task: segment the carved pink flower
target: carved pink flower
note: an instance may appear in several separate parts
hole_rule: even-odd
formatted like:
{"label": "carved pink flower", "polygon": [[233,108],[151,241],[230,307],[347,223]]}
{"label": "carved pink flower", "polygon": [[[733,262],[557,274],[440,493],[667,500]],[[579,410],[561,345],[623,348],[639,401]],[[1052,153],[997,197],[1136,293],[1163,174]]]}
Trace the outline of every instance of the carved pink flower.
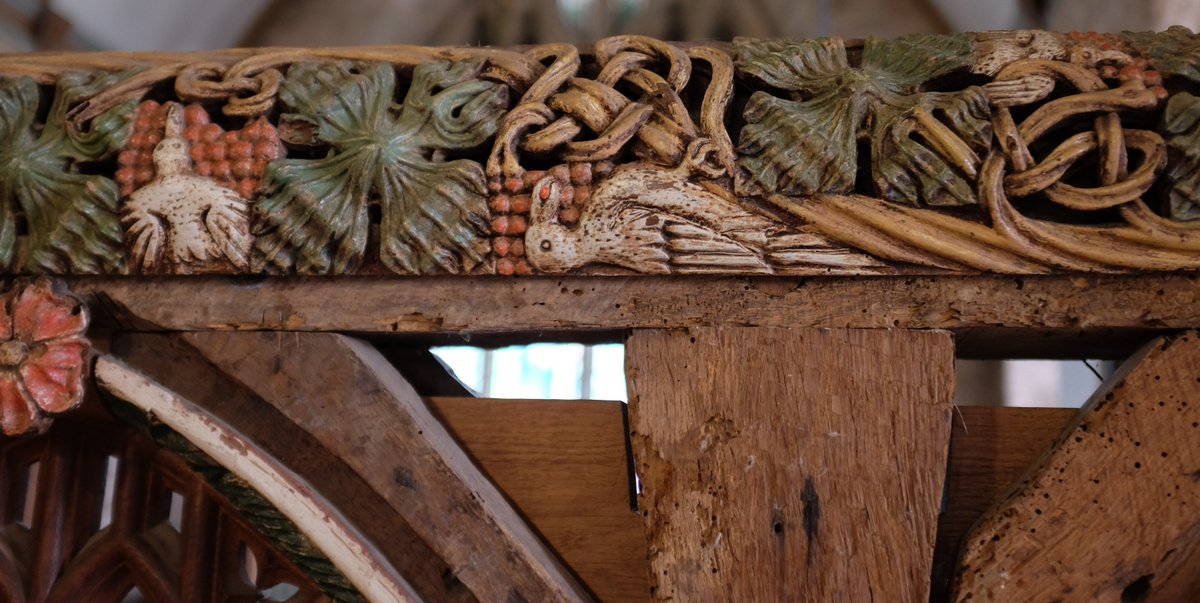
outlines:
{"label": "carved pink flower", "polygon": [[56,292],[49,279],[40,279],[19,286],[3,297],[0,306],[0,425],[5,435],[14,436],[44,430],[50,423],[49,415],[63,412],[79,406],[83,396],[83,377],[90,344],[83,336],[88,324],[88,315],[81,301],[73,296]]}

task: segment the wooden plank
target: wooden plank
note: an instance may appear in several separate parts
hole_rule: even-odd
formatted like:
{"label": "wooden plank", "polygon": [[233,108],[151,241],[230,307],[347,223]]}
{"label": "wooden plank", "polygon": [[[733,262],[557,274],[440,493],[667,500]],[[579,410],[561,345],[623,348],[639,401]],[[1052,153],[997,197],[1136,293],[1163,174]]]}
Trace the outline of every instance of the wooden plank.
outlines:
{"label": "wooden plank", "polygon": [[953,395],[953,342],[948,332],[728,328],[635,332],[626,346],[634,449],[642,484],[656,599],[693,601],[824,600],[922,601],[928,599],[936,520],[942,497]]}
{"label": "wooden plank", "polygon": [[931,600],[935,603],[946,600],[963,535],[978,519],[1016,485],[1017,481],[1058,438],[1066,425],[1079,411],[1072,408],[1037,408],[958,406],[955,411],[950,442],[950,453],[946,482],[946,505],[939,517],[934,559],[932,595]]}
{"label": "wooden plank", "polygon": [[647,549],[640,516],[632,510],[632,478],[622,403],[578,400],[511,400],[460,398],[429,398],[430,406],[468,453],[600,601],[613,603],[649,600]]}
{"label": "wooden plank", "polygon": [[138,330],[251,330],[348,331],[389,334],[487,333],[711,326],[778,326],[870,328],[951,329],[970,334],[959,353],[981,358],[1001,352],[1032,357],[1118,355],[1130,351],[1096,346],[1116,334],[1123,334],[1127,342],[1138,345],[1164,331],[1200,327],[1200,274],[1177,275],[1038,277],[786,278],[495,278],[352,279],[236,279],[213,277],[159,278],[149,287],[143,279],[68,279],[73,290],[88,297],[97,325]]}
{"label": "wooden plank", "polygon": [[313,489],[309,483],[252,442],[245,440],[236,429],[195,404],[110,356],[103,356],[96,361],[96,381],[102,389],[127,402],[186,439],[199,450],[242,480],[294,524],[296,530],[329,560],[354,588],[369,601],[419,602],[423,600],[361,533],[338,509]]}
{"label": "wooden plank", "polygon": [[336,334],[184,333],[184,339],[200,350],[209,361],[268,401],[363,477],[450,566],[455,574],[480,600],[579,601],[591,599],[486,477],[476,468],[419,396],[379,352],[364,342]]}
{"label": "wooden plank", "polygon": [[1056,445],[1019,488],[971,530],[957,574],[956,600],[1063,601],[1179,601],[1179,596],[1200,586],[1196,555],[1200,552],[1200,478],[1200,405],[1195,402],[1200,389],[1200,336],[1192,332],[1153,342],[1131,359],[1090,399]]}
{"label": "wooden plank", "polygon": [[241,434],[314,484],[350,521],[364,530],[401,574],[425,600],[470,603],[477,600],[455,574],[454,570],[409,523],[405,516],[397,512],[362,476],[284,414],[236,380],[220,370],[178,334],[120,333],[112,338],[110,348],[113,355],[194,402],[238,429]]}

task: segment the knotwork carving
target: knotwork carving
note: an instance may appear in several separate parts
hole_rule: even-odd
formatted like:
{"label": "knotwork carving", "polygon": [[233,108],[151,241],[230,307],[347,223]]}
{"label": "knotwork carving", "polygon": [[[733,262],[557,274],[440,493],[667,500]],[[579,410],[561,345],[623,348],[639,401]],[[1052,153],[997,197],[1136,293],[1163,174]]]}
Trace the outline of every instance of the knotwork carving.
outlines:
{"label": "knotwork carving", "polygon": [[[641,36],[607,37],[584,52],[570,44],[550,44],[518,49],[411,47],[239,50],[192,55],[25,56],[0,66],[0,112],[0,156],[28,158],[20,169],[0,170],[0,188],[14,192],[0,202],[0,267],[14,272],[129,273],[129,237],[119,221],[130,214],[130,189],[148,183],[154,167],[128,151],[155,146],[130,132],[138,105],[192,103],[213,119],[212,133],[278,128],[280,150],[239,164],[206,139],[192,159],[198,176],[209,169],[244,199],[252,248],[213,270],[317,274],[394,273],[513,274],[591,272],[858,274],[970,271],[1013,273],[1200,269],[1200,97],[1200,40],[1182,27],[1159,33],[1088,34],[1023,31],[909,36],[897,39],[734,40],[731,44],[675,44]],[[49,116],[40,105],[50,84],[56,87]]]}
{"label": "knotwork carving", "polygon": [[[729,55],[711,47],[684,48],[641,36],[619,36],[600,40],[593,49],[599,72],[593,77],[581,77],[581,61],[577,48],[567,45],[542,46],[526,53],[534,61],[554,60],[544,74],[532,85],[502,121],[494,149],[487,162],[487,174],[492,180],[521,178],[524,174],[521,151],[536,155],[555,154],[561,161],[594,162],[615,159],[628,144],[636,157],[673,167],[683,160],[688,144],[700,137],[710,138],[716,147],[719,160],[726,170],[732,170],[734,150],[724,125],[724,115],[733,90],[733,65]],[[701,103],[698,126],[680,95],[693,79],[693,59],[709,64],[710,79]]]}
{"label": "knotwork carving", "polygon": [[[1078,93],[1052,101],[1040,107],[1018,126],[1014,123],[1009,106],[997,107],[993,121],[999,148],[1012,172],[1003,178],[1004,191],[1010,196],[1024,197],[1040,192],[1056,203],[1076,210],[1095,211],[1138,201],[1152,186],[1157,175],[1166,164],[1165,142],[1157,133],[1148,130],[1123,128],[1118,111],[1155,109],[1162,97],[1162,88],[1147,88],[1142,80],[1131,80],[1114,89],[1109,89],[1095,73],[1072,64],[1047,61],[1020,61],[1001,71],[997,80],[1017,79],[1028,74],[1057,76],[1078,89]],[[1038,163],[1028,148],[1077,116],[1099,112],[1093,119],[1093,129],[1070,136]],[[1096,150],[1097,178],[1100,186],[1085,188],[1071,186],[1061,180],[1075,162]],[[1131,174],[1129,170],[1129,149],[1136,150],[1142,160]]]}
{"label": "knotwork carving", "polygon": [[269,110],[274,104],[283,75],[278,69],[269,68],[254,74],[245,73],[245,63],[239,63],[228,69],[217,63],[200,63],[184,67],[176,78],[175,89],[181,99],[192,101],[226,101],[223,111],[227,116],[252,117],[260,115]]}

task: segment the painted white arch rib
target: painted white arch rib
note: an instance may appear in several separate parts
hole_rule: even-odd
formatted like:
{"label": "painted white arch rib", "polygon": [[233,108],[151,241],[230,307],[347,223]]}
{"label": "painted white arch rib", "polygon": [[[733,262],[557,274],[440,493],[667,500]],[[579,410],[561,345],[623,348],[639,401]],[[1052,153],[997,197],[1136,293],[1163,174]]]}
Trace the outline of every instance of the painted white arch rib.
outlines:
{"label": "painted white arch rib", "polygon": [[353,525],[301,477],[288,469],[256,445],[241,438],[235,430],[215,416],[118,360],[105,356],[97,359],[95,378],[100,387],[146,412],[184,437],[215,461],[244,480],[297,526],[363,596],[373,603],[417,603],[422,599]]}

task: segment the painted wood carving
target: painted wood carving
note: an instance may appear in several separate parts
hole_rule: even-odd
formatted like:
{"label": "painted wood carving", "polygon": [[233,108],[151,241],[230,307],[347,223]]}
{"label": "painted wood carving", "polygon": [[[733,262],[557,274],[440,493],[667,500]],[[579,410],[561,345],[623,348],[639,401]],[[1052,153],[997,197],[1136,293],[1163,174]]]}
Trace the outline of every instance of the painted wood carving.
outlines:
{"label": "painted wood carving", "polygon": [[76,408],[82,402],[84,391],[84,374],[90,351],[89,341],[84,337],[88,324],[88,313],[82,301],[57,287],[45,277],[17,285],[0,300],[0,426],[5,436],[15,436],[44,431],[50,424],[52,415]]}
{"label": "painted wood carving", "polygon": [[550,44],[520,50],[403,47],[210,53],[205,55],[23,55],[6,57],[0,73],[0,263],[7,273],[114,274],[153,273],[380,274],[881,274],[1105,272],[1200,269],[1200,38],[1181,27],[1158,33],[1082,34],[1018,31],[879,39],[736,40],[731,44],[678,45],[638,36],[603,38],[585,55],[572,45]]}

